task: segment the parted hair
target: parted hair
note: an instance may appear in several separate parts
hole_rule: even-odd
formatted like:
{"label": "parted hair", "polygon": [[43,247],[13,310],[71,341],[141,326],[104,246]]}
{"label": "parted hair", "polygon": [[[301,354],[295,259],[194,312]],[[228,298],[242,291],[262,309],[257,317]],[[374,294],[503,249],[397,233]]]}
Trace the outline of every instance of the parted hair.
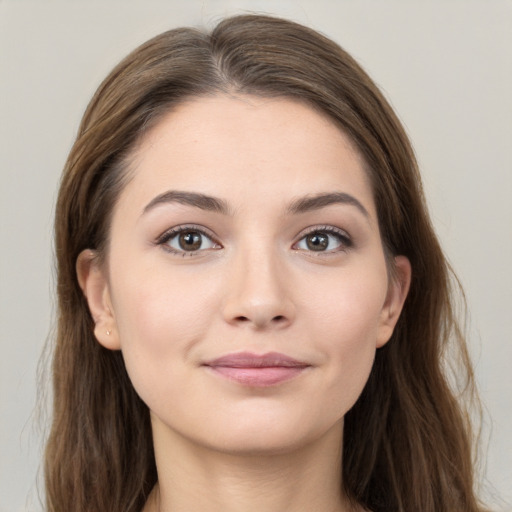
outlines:
{"label": "parted hair", "polygon": [[[473,395],[473,376],[464,338],[455,315],[455,296],[460,296],[459,287],[439,245],[428,214],[414,153],[401,123],[376,85],[348,53],[327,37],[294,22],[268,16],[245,15],[224,19],[210,32],[189,28],[170,30],[141,45],[117,65],[99,87],[86,110],[62,175],[55,216],[55,251],[57,263],[58,320],[52,347],[53,408],[51,429],[46,447],[44,468],[47,512],[140,512],[157,478],[148,408],[136,394],[125,369],[122,352],[105,350],[93,336],[93,321],[77,279],[75,267],[80,251],[92,248],[103,258],[108,254],[110,220],[117,199],[129,177],[127,171],[129,157],[140,140],[173,106],[190,98],[218,94],[239,94],[297,99],[328,115],[351,139],[363,157],[373,192],[384,246],[389,262],[394,255],[406,255],[412,266],[412,281],[408,298],[391,340],[377,351],[373,369],[360,398],[345,417],[341,486],[352,500],[375,512],[476,512],[482,510],[474,491],[473,436],[463,395]],[[447,354],[455,353],[456,380],[448,374]]]}

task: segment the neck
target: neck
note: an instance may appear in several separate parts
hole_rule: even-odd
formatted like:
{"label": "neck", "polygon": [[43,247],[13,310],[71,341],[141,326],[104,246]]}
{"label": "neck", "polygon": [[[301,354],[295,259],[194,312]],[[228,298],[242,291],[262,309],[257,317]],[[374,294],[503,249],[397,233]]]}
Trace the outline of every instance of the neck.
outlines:
{"label": "neck", "polygon": [[341,489],[341,463],[342,425],[338,424],[321,438],[306,446],[277,453],[225,453],[198,445],[163,426],[154,420],[153,425],[155,452],[159,480],[143,512],[191,512],[207,510],[211,512],[254,512],[263,510],[270,512],[316,510],[324,512],[346,512],[353,511]]}

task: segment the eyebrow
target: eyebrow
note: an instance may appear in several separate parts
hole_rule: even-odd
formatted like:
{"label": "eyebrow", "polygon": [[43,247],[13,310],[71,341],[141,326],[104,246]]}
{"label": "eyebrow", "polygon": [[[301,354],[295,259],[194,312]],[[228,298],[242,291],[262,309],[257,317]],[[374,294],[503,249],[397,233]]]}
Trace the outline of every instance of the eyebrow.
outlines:
{"label": "eyebrow", "polygon": [[[163,193],[152,199],[144,208],[143,214],[145,214],[159,205],[173,203],[183,204],[201,209],[207,211],[211,211],[225,215],[231,215],[232,211],[225,200],[200,193],[170,190]],[[356,207],[365,217],[369,218],[369,213],[359,200],[349,194],[341,192],[333,192],[331,193],[322,193],[315,195],[302,197],[295,200],[288,206],[287,210],[289,214],[300,214],[320,209],[335,204],[343,204]]]}
{"label": "eyebrow", "polygon": [[226,215],[230,214],[230,209],[226,201],[203,194],[199,193],[179,191],[172,191],[172,190],[163,193],[157,196],[146,205],[143,211],[143,215],[159,205],[171,203],[177,203],[192,206],[203,210],[210,211]]}
{"label": "eyebrow", "polygon": [[294,214],[305,213],[311,211],[320,209],[324,207],[336,204],[344,204],[356,207],[365,217],[369,218],[369,213],[359,200],[349,194],[341,192],[335,192],[331,193],[324,193],[300,198],[292,202],[288,208],[288,212]]}

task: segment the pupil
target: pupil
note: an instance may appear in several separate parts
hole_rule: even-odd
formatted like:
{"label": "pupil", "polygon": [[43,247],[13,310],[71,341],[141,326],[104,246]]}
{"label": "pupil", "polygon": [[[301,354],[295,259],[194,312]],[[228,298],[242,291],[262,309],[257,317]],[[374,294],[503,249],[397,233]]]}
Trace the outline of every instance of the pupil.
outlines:
{"label": "pupil", "polygon": [[308,235],[306,242],[309,249],[315,251],[322,251],[328,247],[328,237],[324,234],[318,233]]}
{"label": "pupil", "polygon": [[179,244],[182,249],[194,251],[200,249],[201,245],[201,235],[196,232],[192,232],[188,231],[190,232],[185,232],[180,234],[179,239]]}

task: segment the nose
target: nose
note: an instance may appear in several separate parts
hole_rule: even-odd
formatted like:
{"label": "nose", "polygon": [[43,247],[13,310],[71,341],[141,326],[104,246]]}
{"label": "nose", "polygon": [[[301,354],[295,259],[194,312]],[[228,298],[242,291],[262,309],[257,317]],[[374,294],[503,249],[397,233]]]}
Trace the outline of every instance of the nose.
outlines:
{"label": "nose", "polygon": [[256,330],[281,329],[290,325],[295,317],[295,305],[292,299],[292,289],[283,263],[272,249],[260,247],[238,252],[234,258],[230,267],[223,310],[224,320],[232,325],[250,328]]}

